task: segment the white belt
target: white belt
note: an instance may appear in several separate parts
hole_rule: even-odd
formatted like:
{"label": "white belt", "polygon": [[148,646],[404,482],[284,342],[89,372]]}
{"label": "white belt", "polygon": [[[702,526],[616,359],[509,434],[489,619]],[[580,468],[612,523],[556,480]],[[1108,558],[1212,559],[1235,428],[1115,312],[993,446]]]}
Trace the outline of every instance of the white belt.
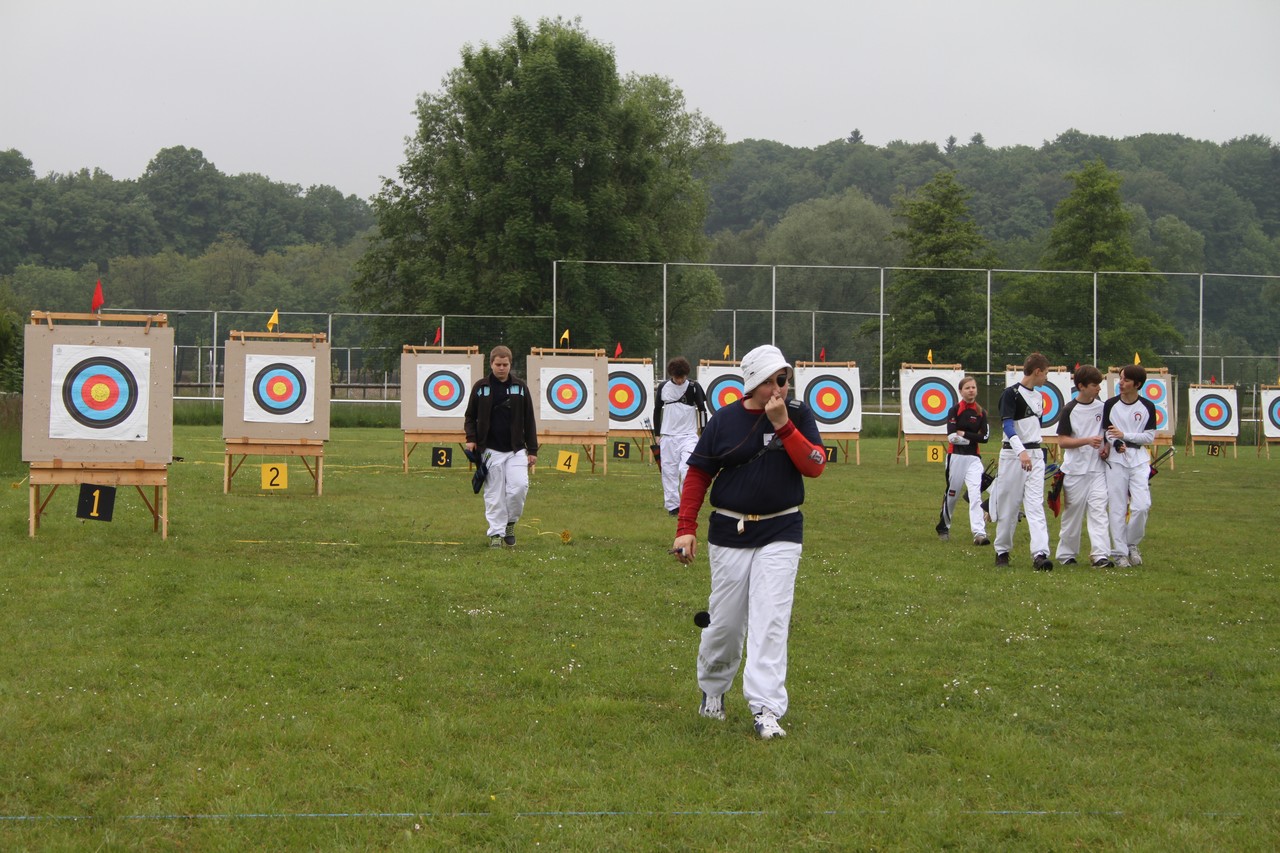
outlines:
{"label": "white belt", "polygon": [[738,519],[737,531],[740,535],[745,532],[745,522],[750,521],[755,522],[800,512],[800,508],[796,506],[776,512],[763,514],[746,514],[728,510],[713,507],[712,511],[729,517]]}

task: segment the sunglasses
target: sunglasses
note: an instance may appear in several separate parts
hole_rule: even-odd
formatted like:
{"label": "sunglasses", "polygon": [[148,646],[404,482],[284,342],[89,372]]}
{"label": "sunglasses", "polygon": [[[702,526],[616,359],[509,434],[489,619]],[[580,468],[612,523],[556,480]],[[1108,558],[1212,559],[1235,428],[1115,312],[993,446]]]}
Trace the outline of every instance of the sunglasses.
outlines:
{"label": "sunglasses", "polygon": [[773,384],[778,387],[784,387],[788,385],[789,381],[789,374],[785,371],[772,379]]}

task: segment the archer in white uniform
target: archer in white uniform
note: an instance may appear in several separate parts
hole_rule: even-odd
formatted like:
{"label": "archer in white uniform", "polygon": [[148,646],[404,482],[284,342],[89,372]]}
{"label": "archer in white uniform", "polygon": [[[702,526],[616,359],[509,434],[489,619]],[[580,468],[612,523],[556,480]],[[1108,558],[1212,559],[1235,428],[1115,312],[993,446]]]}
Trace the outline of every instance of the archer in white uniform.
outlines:
{"label": "archer in white uniform", "polygon": [[1120,394],[1105,402],[1102,424],[1107,440],[1110,444],[1106,476],[1108,492],[1113,563],[1122,567],[1142,565],[1143,559],[1138,546],[1144,537],[1146,524],[1152,502],[1149,482],[1151,466],[1147,448],[1154,443],[1157,418],[1154,405],[1138,393],[1146,380],[1145,368],[1133,363],[1120,369]]}
{"label": "archer in white uniform", "polygon": [[1058,445],[1063,448],[1063,489],[1065,496],[1056,557],[1060,565],[1075,565],[1080,543],[1081,529],[1087,518],[1091,563],[1095,568],[1111,567],[1106,471],[1102,456],[1105,446],[1102,429],[1104,403],[1099,397],[1102,379],[1102,373],[1093,365],[1077,367],[1072,378],[1078,395],[1066,405],[1058,423]]}
{"label": "archer in white uniform", "polygon": [[660,469],[664,495],[664,505],[670,515],[677,515],[690,455],[696,446],[700,432],[706,421],[706,394],[698,382],[688,379],[691,368],[688,359],[677,357],[670,360],[667,367],[669,379],[658,386],[655,393],[653,428],[660,450]]}
{"label": "archer in white uniform", "polygon": [[993,499],[991,505],[997,526],[995,541],[995,566],[1008,566],[1020,505],[1028,523],[1033,566],[1037,570],[1051,571],[1053,564],[1049,557],[1049,540],[1044,501],[1044,455],[1041,449],[1041,420],[1044,402],[1042,394],[1036,388],[1047,381],[1048,361],[1041,353],[1031,353],[1024,363],[1022,379],[1002,392],[999,404],[1003,438]]}

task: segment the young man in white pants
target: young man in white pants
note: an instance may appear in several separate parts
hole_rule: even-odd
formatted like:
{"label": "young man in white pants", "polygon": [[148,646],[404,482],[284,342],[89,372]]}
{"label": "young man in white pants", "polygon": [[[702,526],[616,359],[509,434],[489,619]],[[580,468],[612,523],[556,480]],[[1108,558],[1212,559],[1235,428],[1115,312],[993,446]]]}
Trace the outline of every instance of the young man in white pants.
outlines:
{"label": "young man in white pants", "polygon": [[1105,447],[1102,430],[1103,404],[1100,398],[1102,374],[1094,365],[1084,365],[1076,369],[1072,377],[1078,394],[1066,405],[1058,422],[1058,444],[1063,450],[1062,474],[1065,505],[1063,510],[1056,557],[1060,565],[1076,565],[1081,531],[1087,517],[1091,565],[1098,568],[1111,567],[1108,501],[1105,467],[1102,457]]}
{"label": "young man in white pants", "polygon": [[1150,488],[1150,456],[1147,448],[1154,443],[1157,418],[1154,405],[1138,393],[1146,380],[1145,368],[1133,363],[1122,368],[1119,383],[1119,395],[1108,400],[1104,405],[1102,425],[1109,443],[1106,474],[1113,561],[1119,567],[1140,566],[1144,562],[1139,547],[1145,535],[1145,527],[1152,502]]}
{"label": "young man in white pants", "polygon": [[992,505],[997,526],[995,542],[995,566],[1009,567],[1009,552],[1012,546],[1020,507],[1028,522],[1033,568],[1043,571],[1052,570],[1053,564],[1049,557],[1049,540],[1044,501],[1044,456],[1041,450],[1041,418],[1043,411],[1043,397],[1037,387],[1047,382],[1048,361],[1041,353],[1032,353],[1024,363],[1022,379],[1002,392],[999,405],[1003,439]]}
{"label": "young man in white pants", "polygon": [[786,686],[788,633],[803,537],[804,477],[817,477],[825,468],[825,455],[814,415],[805,403],[786,399],[791,367],[777,348],[767,345],[751,350],[742,361],[745,398],[721,408],[707,423],[691,458],[680,505],[672,553],[687,566],[697,555],[697,516],[709,488],[713,508],[708,524],[711,588],[708,611],[710,621],[702,633],[697,660],[697,680],[703,696],[698,714],[709,719],[725,720],[724,699],[736,676],[747,643],[742,688],[759,737],[766,739],[786,736],[778,721],[787,713],[789,701]]}
{"label": "young man in white pants", "polygon": [[529,486],[529,472],[535,467],[538,444],[532,397],[527,385],[511,373],[512,354],[508,347],[498,345],[490,353],[490,374],[473,385],[465,416],[464,425],[467,451],[480,451],[489,470],[483,486],[489,547],[514,547],[516,543],[515,528],[523,510]]}
{"label": "young man in white pants", "polygon": [[668,380],[660,384],[655,391],[653,430],[660,449],[660,470],[664,496],[664,507],[672,517],[677,514],[684,481],[688,467],[688,459],[696,444],[702,427],[706,420],[706,394],[698,383],[688,378],[691,370],[690,363],[683,356],[670,359],[667,368]]}

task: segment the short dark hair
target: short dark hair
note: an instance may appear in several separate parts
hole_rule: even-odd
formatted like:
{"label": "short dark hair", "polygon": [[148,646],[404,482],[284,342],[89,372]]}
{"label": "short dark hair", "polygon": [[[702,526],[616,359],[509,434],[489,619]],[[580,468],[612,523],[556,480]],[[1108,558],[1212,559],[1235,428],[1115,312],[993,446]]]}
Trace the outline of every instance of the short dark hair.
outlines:
{"label": "short dark hair", "polygon": [[489,355],[490,361],[496,358],[505,358],[511,361],[512,357],[512,352],[506,345],[496,345],[491,351]]}
{"label": "short dark hair", "polygon": [[1140,388],[1145,384],[1146,378],[1146,373],[1145,368],[1138,364],[1132,364],[1122,367],[1120,373],[1122,377],[1128,378],[1135,383],[1136,386]]}
{"label": "short dark hair", "polygon": [[1073,381],[1076,387],[1080,387],[1091,384],[1097,384],[1101,385],[1103,377],[1100,370],[1093,365],[1082,365],[1075,370],[1073,376]]}
{"label": "short dark hair", "polygon": [[1042,354],[1038,352],[1032,352],[1026,359],[1024,363],[1023,370],[1024,375],[1029,375],[1040,369],[1047,369],[1049,365],[1048,359]]}
{"label": "short dark hair", "polygon": [[686,357],[678,356],[669,360],[667,367],[667,375],[673,377],[686,377],[690,375],[691,370],[691,366]]}

